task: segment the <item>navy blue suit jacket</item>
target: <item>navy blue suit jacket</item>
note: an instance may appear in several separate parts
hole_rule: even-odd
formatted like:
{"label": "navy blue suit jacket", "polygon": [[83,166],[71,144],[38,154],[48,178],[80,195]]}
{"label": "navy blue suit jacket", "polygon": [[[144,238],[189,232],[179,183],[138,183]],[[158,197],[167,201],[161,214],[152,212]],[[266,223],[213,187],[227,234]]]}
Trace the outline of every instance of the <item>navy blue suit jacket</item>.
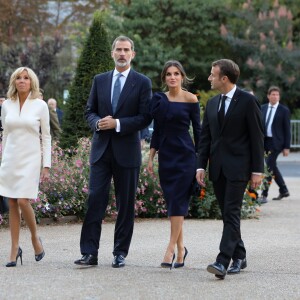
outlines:
{"label": "navy blue suit jacket", "polygon": [[61,109],[57,108],[56,107],[56,111],[58,118],[58,119],[60,126],[62,126],[63,112]]}
{"label": "navy blue suit jacket", "polygon": [[[90,127],[94,132],[92,141],[92,145],[90,159],[91,165],[101,158],[110,141],[114,157],[120,166],[130,168],[141,166],[141,149],[139,131],[148,126],[151,122],[151,116],[149,112],[149,104],[152,97],[152,89],[151,82],[149,78],[131,69],[129,73],[119,99],[115,114],[113,114],[111,102],[111,91],[113,71],[95,75],[89,98],[87,103],[85,115]],[[116,132],[116,129],[96,131],[96,124],[99,119],[109,115],[120,121],[120,132]]]}
{"label": "navy blue suit jacket", "polygon": [[199,143],[198,158],[198,168],[206,168],[209,161],[209,174],[210,180],[215,181],[219,178],[221,170],[227,179],[235,181],[245,181],[249,180],[252,172],[258,172],[263,173],[264,169],[264,144],[263,137],[264,137],[260,105],[255,97],[249,93],[237,88],[226,114],[224,120],[222,127],[220,128],[218,120],[218,113],[220,94],[209,100],[206,107],[202,126],[202,130]]}
{"label": "navy blue suit jacket", "polygon": [[[291,136],[290,121],[290,113],[289,109],[285,106],[279,103],[278,107],[277,107],[271,127],[272,131],[273,142],[274,150],[281,151],[284,149],[290,149]],[[261,109],[263,117],[264,125],[266,121],[266,116],[269,104],[270,103],[268,103],[261,106]]]}

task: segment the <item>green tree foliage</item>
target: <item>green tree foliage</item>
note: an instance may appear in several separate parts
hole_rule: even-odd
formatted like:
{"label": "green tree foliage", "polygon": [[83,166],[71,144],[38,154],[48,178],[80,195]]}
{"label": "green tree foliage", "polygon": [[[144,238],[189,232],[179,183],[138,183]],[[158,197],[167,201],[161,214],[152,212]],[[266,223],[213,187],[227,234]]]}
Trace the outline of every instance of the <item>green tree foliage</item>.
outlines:
{"label": "green tree foliage", "polygon": [[112,60],[110,54],[110,44],[108,40],[106,29],[103,23],[105,17],[103,13],[97,11],[94,15],[93,21],[83,49],[78,62],[75,75],[70,90],[70,94],[65,107],[64,121],[62,127],[63,132],[61,138],[60,144],[63,148],[75,146],[76,147],[79,138],[89,136],[91,132],[84,117],[84,112],[91,87],[93,78],[97,73],[101,73],[107,71],[112,68]]}
{"label": "green tree foliage", "polygon": [[9,79],[11,74],[17,67],[24,66],[29,66],[35,71],[39,78],[41,87],[43,87],[51,75],[51,72],[56,64],[55,56],[59,53],[63,46],[63,40],[61,36],[58,32],[49,32],[50,27],[48,22],[49,14],[47,10],[47,0],[40,0],[16,1],[0,0],[1,17],[0,24],[0,53],[1,57],[0,66],[0,92],[4,93],[7,91]]}
{"label": "green tree foliage", "polygon": [[259,7],[256,1],[247,0],[243,3],[234,12],[234,16],[228,19],[228,24],[223,24],[222,29],[222,34],[231,46],[235,54],[236,60],[241,68],[241,78],[240,82],[242,86],[251,88],[260,99],[264,99],[268,89],[271,85],[276,85],[280,87],[282,91],[282,101],[287,104],[292,109],[297,107],[299,102],[300,83],[298,79],[299,75],[300,61],[300,49],[296,42],[295,33],[293,26],[293,13],[285,5],[281,5],[276,1],[272,1],[272,5],[267,1]]}
{"label": "green tree foliage", "polygon": [[13,47],[8,47],[3,44],[0,47],[1,62],[0,63],[0,90],[5,91],[8,87],[10,75],[18,67],[23,66],[27,66],[33,69],[39,78],[41,88],[43,88],[51,76],[51,71],[57,66],[56,55],[61,51],[63,44],[60,36],[56,36],[44,40],[40,37],[27,40],[23,42],[19,42]]}
{"label": "green tree foliage", "polygon": [[199,0],[192,0],[188,1],[176,0],[136,0],[121,4],[120,1],[112,1],[112,14],[109,21],[110,35],[115,36],[122,34],[129,35],[134,41],[137,54],[133,62],[138,70],[144,73],[152,79],[154,89],[160,89],[161,85],[160,76],[161,71],[164,64],[167,60],[174,59],[180,60],[190,77],[195,77],[193,90],[210,88],[207,78],[209,74],[211,66],[211,62],[228,54],[229,49],[224,41],[220,37],[220,26],[228,8],[228,1],[210,0],[211,1]]}
{"label": "green tree foliage", "polygon": [[[9,78],[13,70],[22,65],[26,65],[32,68],[37,74],[40,80],[41,86],[44,90],[45,99],[53,97],[60,101],[63,95],[63,90],[67,89],[72,79],[78,56],[77,45],[73,37],[80,37],[82,32],[81,28],[87,29],[90,26],[93,12],[97,9],[103,8],[108,5],[106,0],[88,0],[84,1],[68,0],[53,1],[47,0],[28,0],[24,1],[16,0],[0,0],[0,12],[1,16],[0,23],[0,93],[4,94],[7,90]],[[80,28],[76,24],[81,24]]]}

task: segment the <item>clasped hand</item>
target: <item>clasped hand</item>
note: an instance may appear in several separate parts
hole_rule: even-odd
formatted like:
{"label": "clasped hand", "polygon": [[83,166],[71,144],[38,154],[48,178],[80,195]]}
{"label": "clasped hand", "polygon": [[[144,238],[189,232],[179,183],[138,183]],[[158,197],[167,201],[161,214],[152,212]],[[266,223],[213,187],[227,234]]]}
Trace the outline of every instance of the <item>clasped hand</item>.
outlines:
{"label": "clasped hand", "polygon": [[103,130],[113,129],[116,128],[116,120],[111,117],[113,116],[106,116],[106,117],[99,120],[97,126],[98,124],[98,129]]}

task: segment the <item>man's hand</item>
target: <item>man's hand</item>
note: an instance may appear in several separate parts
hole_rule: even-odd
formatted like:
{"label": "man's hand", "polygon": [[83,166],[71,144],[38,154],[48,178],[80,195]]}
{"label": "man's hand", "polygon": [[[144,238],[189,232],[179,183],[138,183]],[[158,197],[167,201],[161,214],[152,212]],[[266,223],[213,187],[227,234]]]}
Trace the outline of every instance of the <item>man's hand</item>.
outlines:
{"label": "man's hand", "polygon": [[283,152],[283,156],[288,156],[289,154],[289,149],[283,149],[282,154]]}
{"label": "man's hand", "polygon": [[199,185],[205,187],[206,185],[204,181],[205,177],[205,170],[198,170],[196,174],[196,179]]}
{"label": "man's hand", "polygon": [[251,188],[254,189],[258,188],[262,183],[262,175],[252,174],[251,177]]}
{"label": "man's hand", "polygon": [[98,128],[101,130],[107,130],[116,128],[117,124],[115,119],[112,118],[112,116],[106,116],[106,117],[101,119],[98,123]]}

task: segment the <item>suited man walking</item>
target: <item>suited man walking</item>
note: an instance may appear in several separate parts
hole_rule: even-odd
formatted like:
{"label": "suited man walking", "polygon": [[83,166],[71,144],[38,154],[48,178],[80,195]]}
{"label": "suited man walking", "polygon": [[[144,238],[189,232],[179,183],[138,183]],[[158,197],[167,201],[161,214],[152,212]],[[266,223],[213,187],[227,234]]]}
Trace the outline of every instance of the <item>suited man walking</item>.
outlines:
{"label": "suited man walking", "polygon": [[263,188],[262,195],[259,199],[261,203],[268,203],[268,195],[269,185],[272,181],[272,174],[274,177],[275,181],[279,187],[279,196],[272,199],[275,200],[279,200],[290,195],[281,173],[277,165],[277,158],[282,151],[283,156],[289,156],[291,136],[290,123],[290,112],[287,107],[279,103],[280,99],[280,89],[276,86],[271,86],[268,91],[267,98],[268,96],[269,103],[262,105],[261,109],[265,126],[265,131],[264,148],[267,155],[266,162],[268,170],[271,174],[266,181]]}
{"label": "suited man walking", "polygon": [[131,69],[131,61],[135,56],[133,40],[125,36],[119,36],[113,41],[111,55],[115,63],[115,69],[95,76],[86,108],[85,116],[90,127],[94,131],[90,156],[90,170],[88,206],[81,233],[80,248],[83,257],[73,263],[80,265],[97,265],[99,244],[101,233],[101,225],[108,204],[111,179],[113,179],[115,190],[116,202],[118,214],[115,226],[112,268],[125,267],[125,258],[128,253],[133,232],[135,211],[134,204],[141,162],[141,148],[139,131],[149,125],[151,121],[149,110],[149,102],[152,96],[150,79],[143,75]]}
{"label": "suited man walking", "polygon": [[[223,231],[220,246],[220,250],[215,263],[208,265],[207,271],[213,274],[220,279],[224,279],[226,274],[236,274],[247,266],[245,246],[241,237],[240,224],[240,215],[244,192],[249,180],[252,188],[257,188],[261,184],[264,167],[263,130],[260,106],[255,96],[240,89],[236,84],[240,73],[238,65],[227,59],[222,59],[212,63],[211,73],[208,79],[211,84],[211,88],[218,90],[221,94],[214,97],[208,101],[205,111],[199,144],[198,155],[198,166],[196,178],[200,186],[205,186],[205,169],[209,163],[209,178],[213,183],[214,191],[221,210],[223,223]],[[232,263],[228,270],[231,259]]]}

